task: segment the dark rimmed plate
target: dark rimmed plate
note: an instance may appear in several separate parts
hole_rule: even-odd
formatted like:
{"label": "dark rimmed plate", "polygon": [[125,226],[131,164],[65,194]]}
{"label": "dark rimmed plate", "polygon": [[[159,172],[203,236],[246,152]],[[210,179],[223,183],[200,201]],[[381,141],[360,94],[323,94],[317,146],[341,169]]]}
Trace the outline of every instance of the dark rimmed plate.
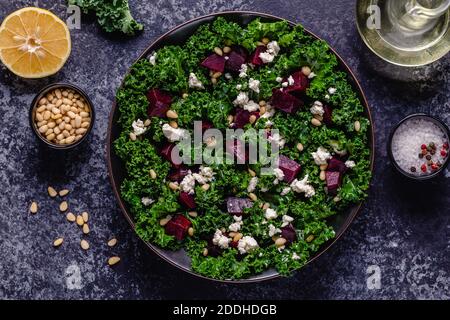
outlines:
{"label": "dark rimmed plate", "polygon": [[[150,45],[141,55],[138,60],[148,57],[154,51],[166,45],[174,45],[184,43],[188,37],[194,33],[200,25],[213,21],[216,17],[220,16],[243,25],[245,25],[256,18],[260,18],[263,22],[270,22],[279,21],[284,19],[263,13],[240,11],[238,12],[224,12],[212,14],[194,19],[178,26],[162,36]],[[115,195],[117,198],[121,209],[127,220],[134,230],[135,225],[127,204],[121,197],[120,192],[120,186],[125,177],[125,172],[123,164],[113,151],[113,142],[119,137],[119,129],[117,122],[119,115],[119,109],[114,101],[110,116],[107,143],[108,170]],[[173,265],[183,270],[199,277],[216,281],[238,283],[254,282],[276,278],[280,276],[273,268],[260,274],[255,275],[245,279],[231,280],[220,280],[208,278],[191,271],[190,260],[184,250],[174,251],[163,250],[155,246],[150,243],[146,242],[147,246],[162,258]],[[329,222],[333,227],[336,232],[336,237],[325,244],[307,263],[311,262],[327,250],[336,241],[342,236],[361,208],[362,202],[350,208],[345,212],[331,218]],[[373,124],[368,104],[360,85],[352,72],[339,55],[332,49],[337,57],[340,69],[348,74],[350,82],[357,93],[365,109],[365,114],[369,119],[371,124],[370,131],[371,165],[371,169],[373,172],[374,143]],[[315,35],[307,30],[305,31],[317,39],[320,39]],[[293,26],[296,25],[292,22],[288,22]]]}

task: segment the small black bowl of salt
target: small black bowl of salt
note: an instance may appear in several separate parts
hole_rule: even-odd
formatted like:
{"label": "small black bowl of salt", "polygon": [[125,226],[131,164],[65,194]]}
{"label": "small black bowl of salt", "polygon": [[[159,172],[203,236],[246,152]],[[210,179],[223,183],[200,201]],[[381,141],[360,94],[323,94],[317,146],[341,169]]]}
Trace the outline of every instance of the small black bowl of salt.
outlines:
{"label": "small black bowl of salt", "polygon": [[410,115],[402,120],[395,126],[390,135],[388,146],[388,154],[393,165],[399,173],[408,178],[421,181],[431,179],[437,177],[444,171],[448,164],[450,159],[449,154],[449,143],[450,131],[446,124],[434,117],[426,114],[419,113]]}

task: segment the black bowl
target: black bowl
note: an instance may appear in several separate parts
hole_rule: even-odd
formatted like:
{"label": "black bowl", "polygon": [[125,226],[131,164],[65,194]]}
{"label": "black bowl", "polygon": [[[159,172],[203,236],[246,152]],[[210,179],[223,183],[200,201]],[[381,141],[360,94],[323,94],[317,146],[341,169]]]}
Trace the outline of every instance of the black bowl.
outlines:
{"label": "black bowl", "polygon": [[[212,22],[215,19],[220,16],[224,17],[241,25],[246,25],[254,19],[259,18],[265,22],[272,22],[284,20],[284,19],[271,15],[257,12],[239,11],[237,12],[224,12],[212,14],[194,19],[180,25],[163,35],[150,45],[140,56],[138,60],[146,58],[154,51],[166,45],[173,45],[184,43],[188,37],[194,33],[201,24]],[[119,203],[121,209],[126,219],[134,230],[135,226],[133,216],[126,202],[122,198],[120,192],[120,186],[126,176],[126,173],[123,162],[115,155],[113,148],[113,143],[119,136],[119,126],[116,124],[119,116],[119,109],[115,101],[110,114],[107,145],[108,168],[112,186]],[[185,271],[201,278],[207,279],[220,282],[237,283],[241,283],[256,282],[276,278],[280,276],[276,270],[272,269],[245,279],[231,280],[219,280],[206,277],[193,272],[190,267],[190,259],[187,255],[184,250],[176,251],[164,250],[150,243],[145,242],[147,246],[159,256],[171,264]],[[362,203],[358,203],[341,214],[331,217],[329,223],[334,229],[336,233],[336,237],[324,244],[318,252],[310,258],[309,262],[313,261],[330,247],[336,241],[342,236],[361,208]],[[348,79],[356,92],[365,109],[365,115],[369,118],[371,125],[369,135],[371,154],[371,170],[373,171],[374,144],[373,123],[367,101],[361,87],[353,73],[338,54],[332,48],[331,50],[336,56],[338,61],[340,70],[348,74]],[[308,34],[318,39],[318,37],[309,31],[305,30]],[[296,25],[292,22],[288,21],[292,27]]]}
{"label": "black bowl", "polygon": [[444,131],[447,136],[447,142],[450,136],[450,131],[447,125],[439,119],[430,115],[423,113],[416,113],[408,116],[403,119],[396,125],[395,125],[390,134],[387,147],[387,151],[391,162],[396,171],[406,178],[417,181],[423,181],[432,179],[440,176],[444,171],[448,164],[450,160],[450,156],[447,156],[444,162],[440,168],[434,172],[430,174],[424,175],[414,175],[404,170],[399,166],[394,157],[392,151],[392,141],[395,133],[400,126],[406,122],[410,120],[420,118],[425,119],[432,122],[438,126]]}
{"label": "black bowl", "polygon": [[[90,133],[94,124],[95,120],[95,111],[92,102],[86,93],[82,89],[75,85],[67,83],[54,83],[43,88],[36,96],[32,101],[30,110],[29,115],[30,125],[34,133],[37,137],[41,143],[53,149],[60,150],[67,150],[72,149],[78,146],[84,142]],[[89,106],[91,113],[91,120],[90,125],[85,133],[81,139],[71,144],[65,145],[59,145],[51,142],[46,139],[40,133],[37,128],[35,121],[35,111],[38,107],[39,101],[48,93],[58,88],[60,89],[64,88],[71,89],[82,96]]]}

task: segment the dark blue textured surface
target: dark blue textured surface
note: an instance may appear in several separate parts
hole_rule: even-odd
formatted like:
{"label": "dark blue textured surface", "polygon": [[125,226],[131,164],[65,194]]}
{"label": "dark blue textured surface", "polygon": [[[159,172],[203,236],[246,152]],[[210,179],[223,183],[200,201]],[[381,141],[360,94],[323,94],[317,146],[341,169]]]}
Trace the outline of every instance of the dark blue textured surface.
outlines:
{"label": "dark blue textured surface", "polygon": [[[257,299],[262,298],[337,299],[450,298],[450,199],[448,195],[450,180],[445,178],[430,184],[410,185],[394,176],[388,162],[385,145],[390,128],[403,117],[412,112],[430,112],[448,123],[450,119],[450,60],[448,56],[428,69],[415,70],[412,74],[421,81],[403,82],[382,77],[385,73],[405,78],[398,70],[379,62],[368,54],[354,27],[354,1],[312,0],[279,1],[205,0],[131,1],[136,17],[145,24],[146,30],[141,36],[123,42],[105,37],[94,23],[84,19],[81,30],[72,30],[73,51],[68,63],[60,73],[48,79],[31,81],[20,80],[1,67],[0,72],[0,182],[2,193],[0,200],[0,298],[133,299],[195,298]],[[365,91],[374,116],[377,146],[375,175],[369,198],[362,211],[343,238],[328,252],[290,278],[239,286],[214,283],[198,279],[175,269],[152,254],[130,229],[119,210],[108,180],[105,155],[107,120],[115,91],[127,69],[152,40],[174,26],[191,18],[218,11],[239,9],[260,11],[273,14],[301,23],[331,44],[355,72]],[[28,125],[28,110],[30,102],[41,87],[56,81],[68,81],[84,88],[93,100],[97,111],[97,121],[89,143],[80,150],[62,155],[53,153],[39,146]],[[47,198],[46,191],[48,185],[72,190],[68,200],[73,213],[88,210],[91,216],[90,251],[84,252],[79,248],[81,233],[75,226],[68,223],[58,209],[58,201]],[[52,4],[48,1],[14,1],[0,0],[0,21],[14,10],[25,6],[36,5],[53,10],[62,17],[66,16],[64,3]],[[368,290],[366,270],[370,265],[378,265],[381,271],[381,290]],[[105,264],[111,254],[118,254],[123,260],[113,270]],[[39,203],[40,209],[37,215],[28,215],[28,208],[33,199]],[[53,239],[64,235],[65,243],[57,251],[52,248]],[[115,235],[120,243],[113,249],[106,247],[106,240]]]}

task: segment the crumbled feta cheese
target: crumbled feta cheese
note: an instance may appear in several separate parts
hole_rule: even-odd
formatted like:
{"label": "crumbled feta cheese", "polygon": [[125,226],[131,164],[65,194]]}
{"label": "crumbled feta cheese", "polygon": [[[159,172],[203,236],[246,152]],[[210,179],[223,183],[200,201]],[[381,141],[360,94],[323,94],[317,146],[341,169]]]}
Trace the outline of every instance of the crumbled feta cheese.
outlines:
{"label": "crumbled feta cheese", "polygon": [[145,126],[143,121],[139,119],[135,121],[133,121],[132,126],[134,134],[137,136],[144,134],[147,130],[147,129]]}
{"label": "crumbled feta cheese", "polygon": [[267,52],[268,52],[274,55],[275,56],[279,54],[280,48],[277,42],[278,41],[272,41],[267,44]]}
{"label": "crumbled feta cheese", "polygon": [[287,195],[291,190],[291,188],[289,187],[284,187],[281,192],[280,195],[283,196]]}
{"label": "crumbled feta cheese", "polygon": [[259,104],[255,102],[252,100],[251,100],[246,103],[246,104],[242,106],[244,110],[246,110],[250,112],[253,112],[259,110],[260,108]]}
{"label": "crumbled feta cheese", "polygon": [[286,141],[285,140],[279,133],[274,133],[270,137],[269,136],[267,140],[274,143],[281,149],[284,147]]}
{"label": "crumbled feta cheese", "polygon": [[263,193],[265,193],[269,191],[270,190],[266,187],[263,187],[259,190]]}
{"label": "crumbled feta cheese", "polygon": [[252,79],[254,78],[250,78],[249,83],[249,88],[255,92],[258,93],[260,92],[259,85],[260,87],[260,81],[258,80]]}
{"label": "crumbled feta cheese", "polygon": [[261,58],[262,62],[266,64],[269,63],[270,63],[274,60],[275,56],[272,54],[266,51],[267,52],[262,52],[259,54],[259,58]]}
{"label": "crumbled feta cheese", "polygon": [[179,128],[174,128],[169,125],[167,123],[162,126],[162,130],[164,135],[170,142],[174,142],[179,141],[188,137],[189,134],[187,130]]}
{"label": "crumbled feta cheese", "polygon": [[150,55],[149,60],[149,62],[154,66],[156,63],[157,54],[158,53],[154,52]]}
{"label": "crumbled feta cheese", "polygon": [[328,90],[328,93],[331,95],[335,94],[337,90],[336,88],[332,87],[331,86]]}
{"label": "crumbled feta cheese", "polygon": [[277,82],[281,83],[283,80],[283,78],[281,77],[277,77],[276,80]]}
{"label": "crumbled feta cheese", "polygon": [[309,79],[312,79],[317,75],[313,72],[311,72],[308,76]]}
{"label": "crumbled feta cheese", "polygon": [[213,242],[213,244],[218,246],[223,249],[227,249],[231,240],[232,239],[230,239],[222,234],[221,230],[216,230],[215,234],[214,234],[212,242]]}
{"label": "crumbled feta cheese", "polygon": [[209,182],[209,180],[204,177],[200,174],[196,173],[193,173],[192,176],[194,177],[195,181],[196,181],[200,184],[203,185]]}
{"label": "crumbled feta cheese", "polygon": [[233,102],[234,105],[237,106],[243,106],[249,102],[249,98],[247,93],[245,92],[240,92],[237,97]]}
{"label": "crumbled feta cheese", "polygon": [[265,210],[265,214],[264,215],[267,220],[269,220],[276,219],[278,216],[277,212],[273,209],[269,208]]}
{"label": "crumbled feta cheese", "polygon": [[319,101],[315,101],[313,105],[310,109],[310,112],[314,115],[318,115],[323,116],[324,112],[323,104]]}
{"label": "crumbled feta cheese", "polygon": [[243,223],[242,221],[242,217],[237,216],[233,216],[235,222],[230,225],[228,229],[232,232],[238,232],[240,230]]}
{"label": "crumbled feta cheese", "polygon": [[300,193],[304,193],[305,197],[309,198],[315,195],[315,191],[313,187],[312,186],[308,184],[308,175],[307,175],[300,181],[296,179],[291,183],[291,189],[295,192]]}
{"label": "crumbled feta cheese", "polygon": [[225,56],[224,58],[225,60],[229,60],[229,56]]}
{"label": "crumbled feta cheese", "polygon": [[263,118],[268,118],[272,117],[275,113],[275,109],[268,103],[267,102],[265,106],[266,108],[266,112],[260,117]]}
{"label": "crumbled feta cheese", "polygon": [[276,177],[273,183],[275,185],[279,185],[277,184],[281,181],[283,181],[284,177],[285,176],[283,171],[281,169],[277,168],[275,168],[274,171],[275,177]]}
{"label": "crumbled feta cheese", "polygon": [[326,94],[325,97],[326,100],[329,100],[330,99],[330,95]]}
{"label": "crumbled feta cheese", "polygon": [[290,216],[286,215],[283,215],[282,218],[282,227],[284,227],[288,225],[295,220],[294,219],[294,218]]}
{"label": "crumbled feta cheese", "polygon": [[289,76],[287,80],[289,85],[290,86],[294,85],[295,82],[292,76]]}
{"label": "crumbled feta cheese", "polygon": [[249,184],[247,188],[247,190],[250,194],[250,192],[254,192],[256,188],[258,181],[258,177],[252,177],[250,180]]}
{"label": "crumbled feta cheese", "polygon": [[300,258],[300,256],[296,253],[294,252],[292,255],[292,259],[295,260],[299,260]]}
{"label": "crumbled feta cheese", "polygon": [[232,75],[230,73],[226,73],[225,72],[224,77],[228,80],[232,79]]}
{"label": "crumbled feta cheese", "polygon": [[345,165],[347,168],[351,168],[350,169],[355,167],[356,166],[355,162],[351,160],[347,160],[345,163]]}
{"label": "crumbled feta cheese", "polygon": [[331,159],[332,157],[328,150],[322,147],[319,147],[316,152],[311,153],[312,156],[314,160],[317,165],[322,165],[327,164],[327,160]]}
{"label": "crumbled feta cheese", "polygon": [[273,122],[269,120],[270,121],[266,121],[265,126],[267,127],[271,127],[273,124]]}
{"label": "crumbled feta cheese", "polygon": [[191,88],[204,89],[204,88],[203,84],[199,80],[196,75],[195,73],[190,73],[189,76],[189,87]]}
{"label": "crumbled feta cheese", "polygon": [[182,191],[190,194],[194,194],[195,190],[194,192],[195,184],[196,180],[193,174],[189,171],[189,174],[183,178],[183,179],[180,184],[180,187]]}
{"label": "crumbled feta cheese", "polygon": [[238,249],[241,254],[244,254],[250,252],[255,249],[259,247],[259,246],[257,242],[253,237],[249,236],[244,236],[243,238],[239,240],[238,245]]}
{"label": "crumbled feta cheese", "polygon": [[200,166],[200,171],[199,171],[202,176],[209,179],[210,182],[213,178],[213,177],[215,174],[212,168],[210,167],[204,166]]}
{"label": "crumbled feta cheese", "polygon": [[246,64],[242,64],[239,71],[239,76],[240,78],[244,78],[247,77],[248,65]]}
{"label": "crumbled feta cheese", "polygon": [[269,227],[268,235],[271,237],[272,237],[277,234],[282,232],[281,231],[280,229],[275,227],[274,225],[270,224]]}
{"label": "crumbled feta cheese", "polygon": [[289,85],[288,82],[283,82],[282,85],[283,88],[289,87],[287,86]]}
{"label": "crumbled feta cheese", "polygon": [[241,90],[242,89],[242,85],[241,84],[237,84],[236,87],[237,90]]}
{"label": "crumbled feta cheese", "polygon": [[141,203],[145,206],[149,206],[156,201],[148,197],[144,197],[141,199]]}

